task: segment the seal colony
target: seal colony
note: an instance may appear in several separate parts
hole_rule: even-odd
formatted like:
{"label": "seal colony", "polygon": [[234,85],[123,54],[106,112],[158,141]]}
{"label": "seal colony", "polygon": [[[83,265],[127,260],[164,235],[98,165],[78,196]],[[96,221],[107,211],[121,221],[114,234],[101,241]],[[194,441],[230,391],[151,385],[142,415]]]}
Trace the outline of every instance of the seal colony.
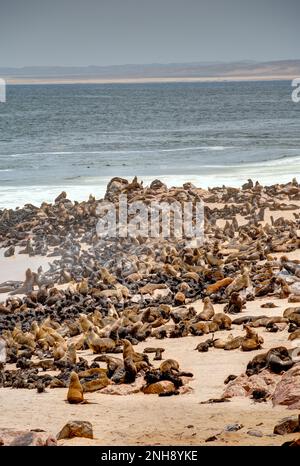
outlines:
{"label": "seal colony", "polygon": [[[196,376],[192,367],[182,367],[181,361],[170,357],[163,343],[168,339],[187,337],[195,339],[194,347],[199,353],[199,364],[212,351],[232,351],[252,352],[243,377],[251,377],[266,370],[279,376],[299,363],[293,359],[292,350],[300,337],[300,239],[300,186],[296,180],[283,185],[262,186],[249,180],[242,188],[212,188],[207,191],[188,183],[178,188],[169,188],[157,179],[146,188],[135,177],[131,182],[115,177],[108,184],[105,199],[98,201],[92,196],[86,202],[71,202],[63,191],[52,204],[43,203],[39,208],[28,204],[21,209],[0,211],[0,245],[7,260],[17,254],[48,257],[52,260],[48,270],[26,271],[24,282],[8,280],[0,284],[0,293],[9,295],[0,305],[0,387],[35,389],[40,397],[50,389],[64,388],[61,401],[76,404],[88,403],[89,392],[113,393],[114,387],[129,387],[140,393],[164,396],[189,394]],[[204,202],[204,243],[195,247],[186,239],[142,237],[98,237],[96,231],[98,218],[97,206],[109,202],[117,205],[120,194],[126,194],[129,204],[136,202],[195,202],[200,199]],[[281,346],[264,351],[265,338],[274,333],[281,336]],[[247,314],[247,303],[265,299],[259,315]],[[240,378],[230,374],[224,397],[230,397]],[[274,315],[277,299],[289,301],[283,314]],[[266,398],[270,394],[254,392],[254,399]]]}

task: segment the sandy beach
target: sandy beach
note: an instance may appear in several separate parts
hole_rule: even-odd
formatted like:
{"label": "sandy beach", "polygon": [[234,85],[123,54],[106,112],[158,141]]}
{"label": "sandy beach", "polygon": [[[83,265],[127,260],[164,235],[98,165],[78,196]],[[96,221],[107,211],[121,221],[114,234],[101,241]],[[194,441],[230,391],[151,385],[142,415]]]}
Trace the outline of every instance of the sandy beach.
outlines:
{"label": "sandy beach", "polygon": [[[48,389],[46,393],[37,395],[35,390],[1,388],[0,393],[1,427],[25,430],[40,428],[57,435],[67,420],[86,420],[92,423],[96,438],[92,440],[78,438],[58,441],[62,445],[222,445],[280,445],[285,441],[295,438],[295,434],[280,436],[273,434],[274,425],[282,418],[298,414],[298,410],[288,410],[282,406],[273,407],[271,402],[257,403],[247,398],[237,397],[227,403],[200,405],[201,401],[220,397],[224,388],[224,381],[229,374],[239,374],[244,371],[250,355],[238,350],[227,352],[217,349],[213,349],[205,355],[194,350],[197,344],[207,337],[190,337],[164,340],[163,345],[169,358],[177,358],[185,369],[193,372],[194,376],[190,386],[194,389],[190,394],[167,398],[160,398],[155,395],[146,395],[139,393],[123,396],[101,394],[101,391],[87,394],[87,398],[91,405],[73,406],[66,402],[67,389]],[[263,333],[265,339],[264,350],[286,343],[288,335],[285,331],[278,334]],[[204,443],[206,439],[221,432],[227,424],[241,423],[244,427],[240,431],[223,433],[217,441]],[[261,314],[260,306],[265,300],[249,303],[243,314],[250,313],[256,315]],[[267,315],[280,314],[287,306],[287,300],[275,300],[280,307],[273,310],[268,310]],[[137,346],[137,350],[142,351],[144,347],[156,344],[151,339]],[[262,437],[254,437],[248,434],[249,429],[262,431]],[[78,354],[91,359],[90,352],[85,351]],[[237,329],[233,332],[234,336],[243,333]],[[263,351],[257,350],[250,354],[253,356]],[[201,303],[197,303],[197,307],[201,307]]]}
{"label": "sandy beach", "polygon": [[[263,326],[255,329],[264,341],[261,348],[248,352],[239,348],[229,351],[213,347],[203,354],[195,350],[196,346],[207,339],[210,335],[195,336],[190,334],[183,337],[158,340],[150,336],[133,347],[135,351],[142,352],[146,347],[159,346],[164,347],[163,359],[175,359],[183,370],[193,373],[193,377],[188,381],[186,393],[164,398],[139,392],[125,395],[103,394],[101,390],[84,394],[88,404],[68,404],[67,399],[68,388],[46,388],[45,392],[39,394],[33,389],[0,387],[0,427],[21,430],[41,429],[56,435],[67,421],[80,420],[92,422],[94,433],[94,439],[76,438],[59,440],[58,445],[278,445],[295,438],[298,434],[275,435],[273,431],[275,424],[285,417],[299,414],[299,409],[288,410],[286,406],[280,405],[273,406],[271,398],[259,403],[249,397],[233,396],[228,402],[205,404],[200,403],[213,398],[221,398],[225,389],[224,380],[231,374],[238,376],[245,372],[247,364],[255,356],[276,347],[283,346],[290,350],[296,345],[290,340],[287,325],[278,331],[269,333]],[[4,257],[5,248],[0,249],[0,283],[12,280],[23,281],[26,269],[37,272],[39,265],[46,272],[54,258],[46,256],[19,254],[19,245],[12,257]],[[282,316],[285,309],[298,304],[290,304],[287,297],[278,298],[278,288],[273,293],[247,301],[236,317],[251,316]],[[300,201],[285,198],[283,203],[295,205],[291,210],[271,210],[267,208],[261,225],[265,226],[284,218],[286,222],[294,222],[295,231],[299,239],[299,224],[295,220],[300,205]],[[245,332],[242,325],[232,325],[231,330],[219,330],[214,337],[223,338],[242,336]],[[203,298],[187,300],[185,306],[192,305],[198,315],[203,309]],[[297,262],[300,258],[298,238],[298,247],[284,253],[288,260]],[[77,350],[77,356],[82,357],[90,364],[95,357],[89,349]],[[211,211],[222,211],[228,204],[216,202],[212,199],[208,204]],[[222,313],[227,299],[219,304],[217,296],[213,305],[215,313]],[[267,261],[272,264],[281,257],[283,253],[270,251]],[[56,284],[57,289],[63,290],[76,287],[76,280],[69,284]],[[236,432],[226,431],[226,426],[237,423],[243,426]],[[236,219],[240,227],[249,222],[243,215],[237,214]],[[218,218],[216,226],[222,229],[226,228],[227,219]],[[223,252],[229,246],[227,254],[235,248],[221,240]],[[153,360],[153,354],[149,354],[150,360],[155,368],[159,368],[161,362]],[[10,292],[0,294],[0,299],[4,304]],[[266,309],[260,306],[271,301],[275,307]],[[11,370],[15,368],[15,364],[7,363],[4,369]],[[262,267],[267,258],[255,262]],[[136,382],[142,379],[143,374],[138,374]],[[173,305],[173,311],[183,306]],[[206,442],[208,438],[214,436],[214,441]],[[212,194],[207,192],[204,197],[208,198]],[[49,357],[50,353],[46,351],[44,357]],[[100,367],[105,368],[106,364],[101,362]],[[108,352],[109,356],[119,356]],[[300,189],[295,186],[294,193]],[[51,376],[57,372],[50,371]]]}

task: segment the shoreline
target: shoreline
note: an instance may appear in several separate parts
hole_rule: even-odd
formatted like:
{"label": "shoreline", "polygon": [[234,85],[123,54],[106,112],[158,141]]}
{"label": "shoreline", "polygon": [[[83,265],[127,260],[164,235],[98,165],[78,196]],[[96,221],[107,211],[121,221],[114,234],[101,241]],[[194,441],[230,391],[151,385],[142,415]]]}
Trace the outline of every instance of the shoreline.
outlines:
{"label": "shoreline", "polygon": [[[98,184],[93,183],[89,184],[67,184],[51,185],[13,186],[3,187],[0,191],[2,201],[0,201],[0,211],[7,208],[11,209],[20,208],[27,203],[38,206],[43,202],[51,203],[61,192],[65,190],[72,202],[77,201],[79,202],[86,201],[90,195],[95,196],[99,199],[104,196],[107,184],[111,176],[105,176],[99,180]],[[237,178],[231,183],[227,183],[229,176],[218,175],[214,177],[211,175],[197,175],[193,176],[189,175],[150,176],[138,176],[139,180],[143,181],[145,186],[149,184],[156,179],[159,179],[166,184],[169,188],[176,186],[181,186],[185,183],[190,182],[204,189],[214,189],[217,185],[211,186],[213,179],[219,181],[218,186],[226,185],[225,186],[239,189],[249,178],[253,178],[253,172],[247,176],[242,176],[242,174],[237,174]],[[271,186],[276,183],[281,184],[288,183],[293,177],[300,180],[300,171],[292,174],[283,174],[280,176],[274,175],[271,177],[264,175],[256,177],[257,181],[266,186]],[[121,177],[130,181],[130,175]],[[21,200],[15,200],[16,198]]]}
{"label": "shoreline", "polygon": [[55,85],[94,84],[131,84],[180,83],[203,83],[246,82],[291,81],[298,76],[292,75],[281,75],[259,76],[261,75],[254,76],[248,75],[250,76],[245,76],[197,77],[164,77],[142,78],[63,78],[13,78],[8,76],[4,76],[7,85]]}

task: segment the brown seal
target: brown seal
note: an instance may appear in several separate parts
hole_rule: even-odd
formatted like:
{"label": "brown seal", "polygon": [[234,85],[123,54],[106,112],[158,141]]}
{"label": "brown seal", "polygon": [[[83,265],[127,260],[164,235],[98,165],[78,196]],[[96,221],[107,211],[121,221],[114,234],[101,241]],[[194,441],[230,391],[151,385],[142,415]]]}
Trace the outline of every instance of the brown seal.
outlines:
{"label": "brown seal", "polygon": [[224,329],[226,330],[230,330],[232,321],[231,320],[226,314],[222,313],[216,313],[213,317],[213,322],[214,322],[218,325],[220,330]]}
{"label": "brown seal", "polygon": [[209,297],[205,297],[203,301],[203,309],[201,313],[196,317],[198,317],[202,320],[209,321],[207,320],[211,320],[215,313],[214,310],[214,308],[211,301]]}
{"label": "brown seal", "polygon": [[84,399],[83,394],[83,388],[79,380],[78,374],[75,372],[71,372],[70,380],[67,397],[67,401],[70,403],[75,404],[81,403]]}

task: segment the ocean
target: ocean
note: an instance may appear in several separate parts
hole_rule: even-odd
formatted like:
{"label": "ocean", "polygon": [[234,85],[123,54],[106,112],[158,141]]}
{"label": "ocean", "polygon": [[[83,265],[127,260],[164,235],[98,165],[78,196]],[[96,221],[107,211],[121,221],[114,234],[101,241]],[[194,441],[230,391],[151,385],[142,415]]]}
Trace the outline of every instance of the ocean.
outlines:
{"label": "ocean", "polygon": [[144,180],[145,185],[155,178],[159,178],[170,186],[181,185],[188,180],[204,188],[220,185],[239,186],[250,178],[265,184],[289,181],[300,174],[300,103],[294,103],[291,98],[292,89],[290,81],[263,82],[181,83],[131,84],[13,85],[7,86],[7,103],[0,103],[0,209],[21,206],[27,203],[39,204],[43,201],[51,202],[63,189],[67,191],[68,197],[74,200],[84,200],[91,193],[97,197],[102,197],[107,183],[112,176],[119,176],[130,179],[135,175]]}

